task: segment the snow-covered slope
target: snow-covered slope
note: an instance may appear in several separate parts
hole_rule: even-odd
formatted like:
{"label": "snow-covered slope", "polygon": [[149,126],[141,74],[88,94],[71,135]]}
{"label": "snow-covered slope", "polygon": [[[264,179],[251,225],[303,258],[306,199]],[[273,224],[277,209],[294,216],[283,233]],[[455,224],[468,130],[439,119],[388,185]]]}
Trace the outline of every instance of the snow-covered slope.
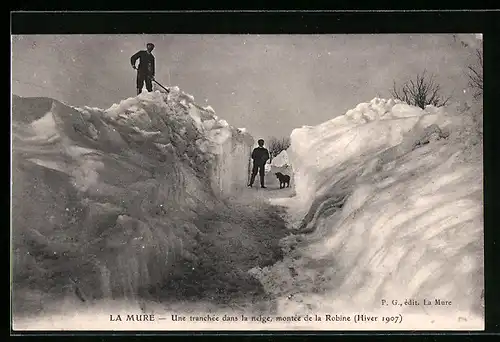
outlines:
{"label": "snow-covered slope", "polygon": [[246,183],[248,160],[253,138],[217,118],[213,110],[201,108],[194,103],[192,98],[173,87],[169,94],[159,92],[147,93],[123,101],[106,110],[95,108],[75,108],[51,99],[13,97],[12,116],[13,147],[12,168],[13,179],[12,204],[14,297],[15,309],[22,310],[23,304],[39,306],[42,298],[52,295],[56,297],[77,291],[86,298],[104,298],[133,297],[142,291],[147,291],[179,274],[186,274],[186,262],[196,264],[197,260],[210,260],[214,255],[201,246],[212,242],[195,223],[216,206],[225,206],[221,201],[226,195],[231,195]]}
{"label": "snow-covered slope", "polygon": [[[288,315],[303,312],[341,313],[345,315],[385,311],[407,315],[406,326],[421,329],[450,329],[463,327],[482,328],[483,245],[482,147],[469,112],[461,113],[452,107],[440,109],[428,107],[424,110],[394,101],[376,98],[368,103],[362,103],[345,114],[317,126],[295,129],[291,135],[291,147],[287,152],[294,167],[296,197],[289,199],[276,199],[275,203],[287,205],[297,233],[281,241],[288,257],[271,267],[252,270],[269,292],[281,296],[280,312]],[[420,305],[403,305],[406,299],[416,299]],[[450,301],[451,305],[434,305],[436,299]],[[424,307],[423,299],[432,301],[433,305]],[[403,304],[394,308],[392,299]],[[360,329],[353,326],[341,325],[347,329]],[[390,306],[381,305],[384,299]]]}

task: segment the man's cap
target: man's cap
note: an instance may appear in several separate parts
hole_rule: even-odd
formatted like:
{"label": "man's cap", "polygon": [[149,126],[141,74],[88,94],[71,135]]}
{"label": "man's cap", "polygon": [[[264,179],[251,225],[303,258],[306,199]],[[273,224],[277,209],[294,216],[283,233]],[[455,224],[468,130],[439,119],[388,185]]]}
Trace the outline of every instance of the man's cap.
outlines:
{"label": "man's cap", "polygon": [[155,45],[152,43],[147,43],[146,46],[152,46],[154,49]]}

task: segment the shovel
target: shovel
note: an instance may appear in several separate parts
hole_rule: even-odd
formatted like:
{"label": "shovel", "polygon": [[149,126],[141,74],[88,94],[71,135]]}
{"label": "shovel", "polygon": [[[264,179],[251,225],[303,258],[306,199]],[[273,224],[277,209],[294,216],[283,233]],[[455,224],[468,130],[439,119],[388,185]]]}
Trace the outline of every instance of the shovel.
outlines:
{"label": "shovel", "polygon": [[153,78],[152,81],[154,82],[162,88],[168,93],[169,93],[169,90]]}

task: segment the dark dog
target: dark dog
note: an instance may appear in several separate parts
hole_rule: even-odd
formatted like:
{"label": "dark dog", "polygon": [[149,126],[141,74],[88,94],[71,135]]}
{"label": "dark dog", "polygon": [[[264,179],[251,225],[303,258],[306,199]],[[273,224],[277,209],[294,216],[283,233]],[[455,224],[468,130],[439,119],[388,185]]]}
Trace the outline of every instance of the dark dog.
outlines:
{"label": "dark dog", "polygon": [[285,175],[280,172],[276,172],[275,174],[278,179],[280,182],[280,189],[285,188],[285,184],[288,188],[290,184],[290,177],[289,175]]}

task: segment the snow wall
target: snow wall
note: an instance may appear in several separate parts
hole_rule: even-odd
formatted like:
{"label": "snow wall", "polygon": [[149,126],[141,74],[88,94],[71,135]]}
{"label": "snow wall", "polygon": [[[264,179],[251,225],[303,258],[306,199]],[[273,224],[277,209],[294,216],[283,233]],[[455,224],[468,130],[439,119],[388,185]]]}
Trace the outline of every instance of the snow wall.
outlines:
{"label": "snow wall", "polygon": [[127,99],[105,110],[94,108],[75,108],[49,98],[24,98],[13,96],[12,111],[13,150],[12,155],[12,207],[14,308],[22,310],[24,302],[30,310],[41,305],[42,298],[70,295],[76,292],[87,299],[131,297],[142,291],[149,291],[177,275],[186,273],[186,262],[193,264],[211,259],[204,247],[212,239],[201,231],[197,219],[217,206],[224,206],[223,199],[246,186],[249,154],[254,140],[249,134],[230,126],[216,116],[211,108],[202,108],[193,103],[193,98],[174,87],[170,93],[154,92]]}
{"label": "snow wall", "polygon": [[[368,103],[362,103],[345,114],[313,127],[308,126],[296,129],[291,133],[291,146],[287,152],[294,169],[296,196],[290,199],[275,199],[274,203],[288,206],[291,224],[296,229],[294,233],[281,241],[287,257],[270,267],[253,269],[252,273],[263,283],[267,291],[279,297],[280,312],[289,315],[306,311],[349,315],[361,312],[378,312],[386,310],[388,314],[415,314],[414,320],[407,318],[405,324],[393,325],[385,329],[444,329],[463,328],[480,329],[484,328],[483,279],[483,195],[482,142],[474,130],[473,115],[457,111],[455,107],[443,108],[428,107],[424,110],[395,101],[376,98]],[[354,329],[347,324],[338,323],[329,328]],[[435,299],[449,301],[452,305],[435,305]],[[417,300],[420,305],[405,305],[407,299]],[[433,306],[423,307],[423,299],[432,300]],[[396,312],[391,300],[398,300]],[[388,308],[381,304],[383,299],[389,302]]]}
{"label": "snow wall", "polygon": [[286,150],[282,150],[277,156],[272,159],[271,164],[272,166],[277,167],[285,167],[290,166],[290,163],[287,151]]}

